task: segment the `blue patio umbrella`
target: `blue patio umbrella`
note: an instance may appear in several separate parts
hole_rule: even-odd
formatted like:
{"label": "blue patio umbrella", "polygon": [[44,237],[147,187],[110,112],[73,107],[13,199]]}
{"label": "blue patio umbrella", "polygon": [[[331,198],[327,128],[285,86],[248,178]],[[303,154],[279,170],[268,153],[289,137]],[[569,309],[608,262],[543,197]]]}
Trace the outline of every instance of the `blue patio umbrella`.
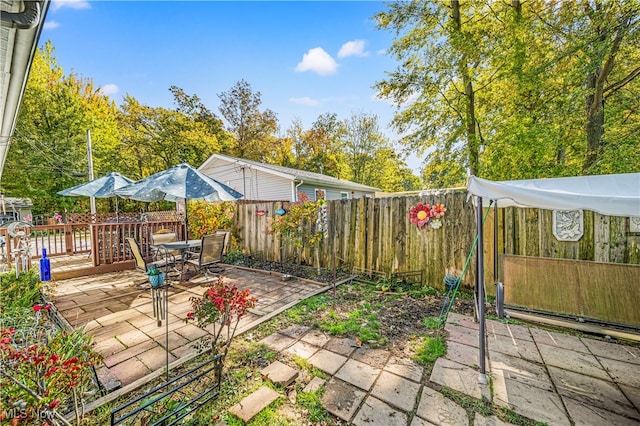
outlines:
{"label": "blue patio umbrella", "polygon": [[58,192],[57,194],[65,196],[83,196],[101,198],[116,197],[116,220],[119,221],[118,202],[118,198],[115,192],[116,190],[127,186],[135,182],[117,172],[111,172],[101,177]]}
{"label": "blue patio umbrella", "polygon": [[183,163],[155,174],[115,191],[116,194],[124,198],[129,198],[140,201],[149,202],[164,200],[175,202],[185,201],[185,209],[186,241],[188,238],[188,221],[186,207],[186,201],[196,199],[208,201],[233,201],[243,197],[243,195],[226,185],[202,173],[187,163]]}

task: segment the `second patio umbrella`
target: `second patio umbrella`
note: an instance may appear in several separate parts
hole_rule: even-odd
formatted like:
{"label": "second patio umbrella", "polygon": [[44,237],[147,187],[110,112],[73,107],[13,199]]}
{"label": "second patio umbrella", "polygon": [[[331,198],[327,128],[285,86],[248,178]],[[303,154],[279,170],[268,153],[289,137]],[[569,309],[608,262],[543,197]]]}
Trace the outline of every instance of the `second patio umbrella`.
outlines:
{"label": "second patio umbrella", "polygon": [[111,172],[101,177],[58,192],[59,195],[68,196],[83,196],[101,198],[116,197],[116,220],[119,221],[118,202],[118,197],[114,191],[132,184],[134,181],[124,176],[117,172]]}
{"label": "second patio umbrella", "polygon": [[209,201],[232,201],[243,197],[242,194],[200,172],[187,163],[183,163],[169,169],[150,176],[121,189],[116,190],[115,193],[125,198],[129,198],[140,201],[149,202],[164,200],[175,202],[185,201],[185,224],[186,228],[185,240],[188,240],[188,220],[186,208],[186,201],[194,199]]}

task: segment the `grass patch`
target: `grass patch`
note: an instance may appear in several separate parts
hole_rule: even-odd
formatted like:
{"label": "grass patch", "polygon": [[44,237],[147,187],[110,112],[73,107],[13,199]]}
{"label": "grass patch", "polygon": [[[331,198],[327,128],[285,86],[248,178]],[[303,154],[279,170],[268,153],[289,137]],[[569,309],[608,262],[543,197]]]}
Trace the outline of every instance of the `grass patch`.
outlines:
{"label": "grass patch", "polygon": [[351,335],[358,336],[362,342],[381,342],[381,337],[379,333],[380,325],[378,318],[378,314],[374,312],[370,312],[372,306],[366,303],[362,308],[351,311],[346,317],[342,317],[334,311],[329,311],[328,319],[320,323],[320,328],[332,335]]}
{"label": "grass patch", "polygon": [[425,336],[423,342],[416,352],[414,359],[418,364],[424,365],[435,362],[440,357],[446,354],[445,338],[442,336],[433,337]]}
{"label": "grass patch", "polygon": [[440,328],[440,321],[439,317],[427,317],[423,319],[422,323],[424,327],[428,329],[435,330]]}
{"label": "grass patch", "polygon": [[498,418],[511,424],[521,426],[548,426],[548,424],[543,422],[536,422],[520,415],[509,409],[502,407],[497,407],[496,414]]}
{"label": "grass patch", "polygon": [[320,423],[325,422],[328,418],[328,414],[322,404],[321,399],[322,393],[324,392],[324,388],[322,388],[316,392],[302,392],[297,395],[297,403],[308,412],[309,420],[314,423]]}
{"label": "grass patch", "polygon": [[296,324],[310,325],[314,327],[318,327],[317,317],[316,313],[320,310],[325,310],[332,302],[332,297],[327,294],[322,294],[320,295],[314,296],[304,300],[294,306],[283,313],[285,319]]}
{"label": "grass patch", "polygon": [[483,395],[482,400],[479,400],[470,396],[456,392],[449,388],[443,386],[441,393],[461,406],[469,413],[478,413],[486,417],[493,415],[493,411],[491,403]]}

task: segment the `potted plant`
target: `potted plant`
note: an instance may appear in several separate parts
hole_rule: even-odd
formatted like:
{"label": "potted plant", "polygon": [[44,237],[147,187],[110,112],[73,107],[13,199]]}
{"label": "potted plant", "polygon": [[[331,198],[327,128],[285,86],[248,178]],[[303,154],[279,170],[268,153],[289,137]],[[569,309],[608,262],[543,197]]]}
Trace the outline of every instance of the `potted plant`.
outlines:
{"label": "potted plant", "polygon": [[159,287],[163,285],[167,273],[152,265],[147,268],[147,273],[149,281],[152,287]]}

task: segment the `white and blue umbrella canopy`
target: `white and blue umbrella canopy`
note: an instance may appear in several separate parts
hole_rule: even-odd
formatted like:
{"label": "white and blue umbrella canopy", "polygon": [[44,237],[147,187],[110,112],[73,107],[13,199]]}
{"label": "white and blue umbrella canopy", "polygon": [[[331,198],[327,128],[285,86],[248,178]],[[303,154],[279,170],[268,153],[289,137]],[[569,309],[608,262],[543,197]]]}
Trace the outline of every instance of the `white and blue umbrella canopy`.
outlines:
{"label": "white and blue umbrella canopy", "polygon": [[228,186],[217,181],[200,172],[185,162],[169,169],[150,176],[121,189],[116,190],[116,194],[124,198],[129,198],[140,201],[151,202],[165,200],[173,202],[185,201],[185,225],[186,229],[185,240],[188,240],[188,217],[186,209],[186,200],[222,201],[234,201],[244,196]]}
{"label": "white and blue umbrella canopy", "polygon": [[145,202],[151,202],[165,200],[175,202],[198,199],[208,201],[233,201],[243,197],[243,195],[226,185],[205,175],[186,163],[182,163],[167,170],[155,174],[115,191],[119,196]]}
{"label": "white and blue umbrella canopy", "polygon": [[58,192],[59,195],[68,196],[83,196],[99,198],[104,198],[116,196],[115,190],[125,187],[135,182],[117,172],[111,172],[101,177]]}

